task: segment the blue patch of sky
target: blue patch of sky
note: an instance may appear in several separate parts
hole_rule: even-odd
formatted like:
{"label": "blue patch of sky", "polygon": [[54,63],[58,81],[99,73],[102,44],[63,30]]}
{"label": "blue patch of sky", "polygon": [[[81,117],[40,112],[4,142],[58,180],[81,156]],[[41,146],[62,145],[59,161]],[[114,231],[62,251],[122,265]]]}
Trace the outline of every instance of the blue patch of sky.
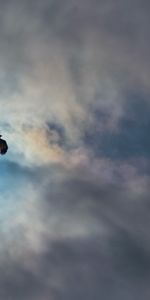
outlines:
{"label": "blue patch of sky", "polygon": [[[27,183],[27,176],[26,171],[20,169],[20,167],[16,164],[9,162],[1,161],[0,164],[0,199],[1,197],[1,196],[5,195],[14,194],[12,193],[16,194],[17,190],[18,190]],[[4,200],[7,201],[7,199]]]}
{"label": "blue patch of sky", "polygon": [[[139,157],[150,158],[150,108],[148,99],[144,97],[139,93],[131,93],[127,98],[125,106],[125,113],[124,117],[120,120],[118,132],[111,132],[107,130],[102,133],[98,132],[95,128],[85,132],[84,139],[86,146],[92,148],[96,156],[97,155],[103,155],[110,158],[115,159],[126,159],[134,157]],[[100,122],[105,122],[105,118],[108,118],[100,111],[96,111],[95,118]]]}
{"label": "blue patch of sky", "polygon": [[1,160],[0,163],[0,218],[5,215],[9,212],[14,212],[12,211],[16,210],[16,206],[21,203],[22,199],[25,197],[21,197],[21,191],[30,184],[32,174],[29,173],[31,172],[27,170],[14,163],[6,161]]}

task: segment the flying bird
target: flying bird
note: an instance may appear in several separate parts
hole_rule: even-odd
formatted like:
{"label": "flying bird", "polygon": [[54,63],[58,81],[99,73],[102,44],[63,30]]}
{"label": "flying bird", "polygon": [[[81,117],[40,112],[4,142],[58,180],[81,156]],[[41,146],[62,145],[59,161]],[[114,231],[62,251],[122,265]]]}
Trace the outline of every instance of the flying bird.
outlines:
{"label": "flying bird", "polygon": [[7,150],[8,150],[8,146],[6,141],[1,138],[2,136],[1,134],[0,137],[0,154],[2,155],[6,154]]}

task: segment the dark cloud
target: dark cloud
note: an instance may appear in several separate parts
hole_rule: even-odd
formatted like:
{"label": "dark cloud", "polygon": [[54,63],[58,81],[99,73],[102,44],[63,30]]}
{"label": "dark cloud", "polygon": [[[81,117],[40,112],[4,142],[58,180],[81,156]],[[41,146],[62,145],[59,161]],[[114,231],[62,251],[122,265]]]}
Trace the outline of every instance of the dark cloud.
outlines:
{"label": "dark cloud", "polygon": [[83,299],[83,297],[90,300],[91,298],[98,299],[101,297],[104,299],[126,299],[127,295],[129,299],[141,299],[142,293],[145,299],[149,299],[149,287],[148,280],[150,273],[150,259],[149,254],[144,251],[141,246],[139,247],[125,231],[117,231],[110,241],[102,240],[99,236],[85,240],[75,239],[77,240],[68,240],[61,242],[55,242],[49,245],[50,250],[42,256],[37,258],[36,263],[36,269],[33,273],[19,266],[12,265],[11,268],[7,266],[7,273],[4,271],[1,275],[1,295],[7,299],[29,299],[38,299],[42,298],[47,299],[50,297],[61,300],[66,299]]}
{"label": "dark cloud", "polygon": [[94,116],[95,120],[102,122],[106,126],[106,130],[100,131],[98,127],[96,128],[94,123],[93,129],[91,125],[91,130],[85,132],[84,139],[85,143],[88,147],[93,149],[95,155],[99,156],[103,155],[115,159],[129,159],[134,157],[141,158],[139,157],[149,158],[150,151],[149,134],[150,125],[149,118],[150,111],[149,100],[149,94],[144,97],[137,91],[135,94],[133,93],[127,95],[126,102],[124,106],[124,115],[121,119],[119,123],[119,129],[115,132],[111,132],[107,130],[107,124],[109,121],[110,115],[104,113],[100,111],[95,111]]}

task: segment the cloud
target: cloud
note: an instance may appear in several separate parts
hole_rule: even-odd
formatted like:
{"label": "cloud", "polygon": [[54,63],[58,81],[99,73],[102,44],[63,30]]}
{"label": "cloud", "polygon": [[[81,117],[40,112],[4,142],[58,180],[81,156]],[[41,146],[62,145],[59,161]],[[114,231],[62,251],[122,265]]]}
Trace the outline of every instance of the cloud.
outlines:
{"label": "cloud", "polygon": [[[134,1],[127,5],[131,9],[129,14],[123,3],[115,3],[115,8],[111,0],[106,4],[102,1],[98,4],[90,1],[79,3],[64,1],[63,5],[57,2],[44,1],[43,4],[33,2],[25,5],[14,1],[13,5],[8,3],[3,6],[2,31],[1,39],[3,47],[1,58],[1,79],[2,85],[1,106],[1,126],[8,125],[12,136],[5,131],[10,141],[19,140],[24,136],[24,126],[32,127],[35,131],[44,126],[48,122],[53,122],[63,127],[67,138],[68,144],[76,147],[82,143],[82,138],[87,127],[89,131],[91,124],[103,131],[107,130],[112,131],[119,127],[118,123],[125,113],[124,106],[127,99],[126,92],[130,89],[137,89],[137,84],[142,91],[146,87],[148,91],[147,81],[149,69],[146,57],[146,52],[149,46],[147,41],[142,44],[143,33],[147,34],[146,22],[148,13],[145,6],[140,10],[137,6],[137,13],[134,9]],[[100,111],[99,119],[95,121],[95,111]],[[14,142],[12,146],[19,155],[19,150]],[[33,5],[34,13],[30,13]],[[145,15],[145,23],[141,22]],[[17,4],[18,10],[14,9]],[[8,54],[9,45],[11,50]],[[133,43],[133,36],[136,41]]]}
{"label": "cloud", "polygon": [[2,242],[0,248],[0,295],[2,299],[52,299],[56,300],[77,299],[149,299],[150,251],[149,230],[149,157],[148,153],[149,103],[149,5],[148,1],[102,1],[90,0],[38,1],[32,0],[24,2],[16,1],[0,3],[0,76],[1,132],[8,142],[9,148],[8,154],[1,160],[0,183],[0,223],[0,238]]}
{"label": "cloud", "polygon": [[5,253],[1,252],[1,270],[0,275],[1,279],[1,293],[6,300],[13,296],[17,299],[22,295],[23,299],[37,299],[43,298],[48,299],[49,295],[54,299],[73,299],[84,295],[87,299],[103,297],[107,299],[111,297],[119,299],[120,294],[125,300],[128,294],[129,299],[139,299],[142,292],[148,300],[149,287],[148,280],[150,271],[149,242],[149,212],[147,208],[149,200],[149,176],[143,175],[135,166],[118,164],[105,160],[96,161],[92,165],[88,162],[81,168],[80,163],[73,171],[57,168],[50,172],[51,168],[45,169],[39,168],[36,180],[29,185],[16,217],[10,220],[11,229],[9,242],[6,243],[6,232],[4,236]]}

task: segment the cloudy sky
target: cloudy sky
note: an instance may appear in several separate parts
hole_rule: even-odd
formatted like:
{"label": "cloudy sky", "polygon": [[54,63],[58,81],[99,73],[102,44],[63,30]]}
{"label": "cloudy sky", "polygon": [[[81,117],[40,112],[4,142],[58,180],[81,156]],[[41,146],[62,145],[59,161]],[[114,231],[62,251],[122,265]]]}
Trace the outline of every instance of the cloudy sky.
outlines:
{"label": "cloudy sky", "polygon": [[150,81],[150,2],[146,0],[0,0],[0,132],[7,141],[9,146],[8,154],[0,157],[0,300],[8,300],[135,300],[150,300],[150,198]]}

